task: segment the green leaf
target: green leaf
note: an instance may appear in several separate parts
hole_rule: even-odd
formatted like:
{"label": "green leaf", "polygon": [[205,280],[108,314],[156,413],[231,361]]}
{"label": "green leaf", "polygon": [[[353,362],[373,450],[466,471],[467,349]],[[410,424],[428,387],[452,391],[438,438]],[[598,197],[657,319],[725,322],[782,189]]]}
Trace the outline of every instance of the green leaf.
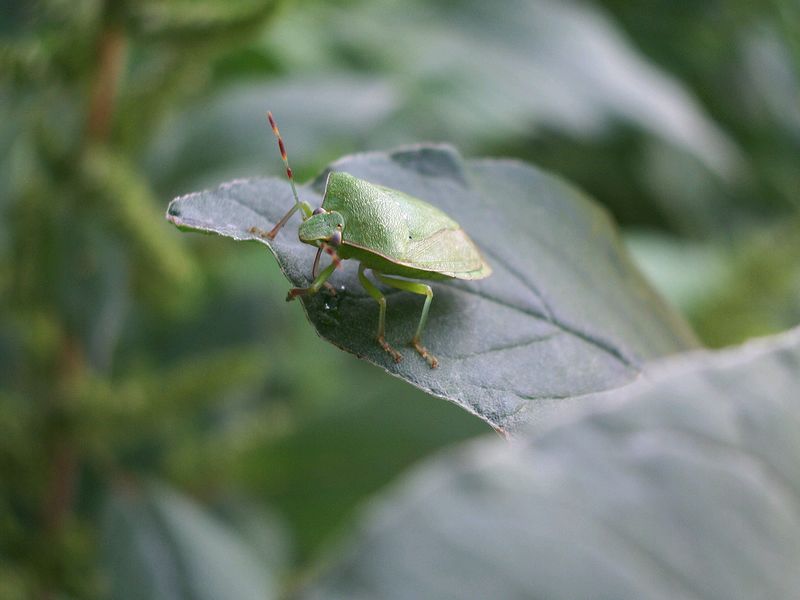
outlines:
{"label": "green leaf", "polygon": [[727,599],[779,599],[800,597],[800,468],[800,402],[800,328],[788,334],[718,354],[693,355],[663,367],[649,379],[606,395],[569,418],[543,428],[523,443],[508,444],[496,439],[479,441],[427,463],[369,511],[351,545],[337,553],[334,564],[300,596],[307,600],[381,598],[385,600],[404,598],[470,599],[501,598]]}
{"label": "green leaf", "polygon": [[[362,72],[389,73],[403,91],[400,112],[376,132],[370,132],[370,138],[383,144],[425,136],[457,142],[461,148],[476,148],[476,142],[510,141],[534,133],[542,137],[556,130],[574,138],[601,138],[620,123],[649,134],[695,156],[713,172],[730,179],[745,169],[739,149],[707,114],[692,93],[633,46],[618,24],[594,3],[545,0],[505,2],[502,6],[478,0],[433,3],[421,1],[399,3],[388,0],[355,0],[344,5],[325,3],[310,12],[298,4],[289,8],[264,40],[274,54],[283,57],[291,77],[336,71],[351,63]],[[378,24],[391,22],[392,40],[387,44],[387,31]],[[298,96],[298,104],[305,106],[309,99]],[[340,112],[352,112],[345,103]],[[276,112],[284,121],[286,112]]]}
{"label": "green leaf", "polygon": [[707,304],[709,296],[714,296],[724,289],[732,272],[731,259],[728,254],[729,249],[717,240],[695,241],[652,231],[640,230],[626,233],[624,237],[625,242],[636,263],[648,279],[663,295],[669,301],[687,315],[695,314],[700,306]]}
{"label": "green leaf", "polygon": [[[253,445],[250,452],[238,455],[234,469],[252,493],[265,500],[287,518],[295,534],[296,556],[302,563],[317,554],[335,532],[342,529],[362,502],[415,463],[439,449],[486,433],[486,425],[450,403],[432,402],[428,396],[357,362],[348,368],[346,373],[331,373],[331,368],[315,375],[328,381],[336,380],[335,396],[325,396],[326,404],[314,412],[297,417],[284,435],[265,438]],[[295,408],[305,399],[303,392],[295,392],[289,401]],[[318,351],[315,358],[326,354]]]}
{"label": "green leaf", "polygon": [[112,585],[111,597],[120,600],[131,600],[157,598],[168,600],[209,600],[223,598],[239,600],[264,600],[275,596],[275,583],[267,565],[256,550],[230,527],[211,515],[190,499],[162,485],[150,485],[139,488],[129,484],[117,486],[107,507],[103,553],[108,575]]}
{"label": "green leaf", "polygon": [[[533,417],[533,407],[623,385],[641,372],[647,360],[693,346],[694,338],[681,319],[660,300],[631,264],[606,214],[577,190],[557,178],[521,163],[507,160],[464,160],[449,146],[420,146],[392,152],[354,155],[342,159],[329,167],[424,198],[456,218],[480,247],[495,273],[483,281],[437,283],[424,341],[440,361],[440,369],[432,370],[412,351],[406,351],[405,360],[396,365],[375,341],[378,307],[357,282],[356,265],[348,263],[331,280],[339,292],[334,296],[326,291],[302,302],[307,314],[319,334],[338,347],[374,363],[430,393],[452,401],[499,429],[513,428]],[[253,227],[269,230],[293,203],[287,182],[276,179],[235,180],[214,190],[181,197],[171,203],[166,217],[181,228],[213,232],[240,240],[266,241],[249,231]],[[292,285],[308,286],[314,251],[297,240],[298,216],[269,245]],[[388,291],[387,340],[400,348],[410,341],[420,315],[421,297]],[[302,198],[317,207],[321,202],[326,172],[300,191]]]}
{"label": "green leaf", "polygon": [[264,20],[274,12],[277,2],[270,0],[181,0],[169,2],[161,2],[149,0],[142,0],[131,5],[128,12],[129,23],[146,36],[173,40],[177,38],[205,39],[226,34],[256,31],[262,26]]}
{"label": "green leaf", "polygon": [[[400,94],[387,78],[357,75],[347,72],[336,72],[331,74],[299,77],[272,83],[231,85],[202,98],[201,102],[171,116],[151,145],[147,154],[147,174],[163,188],[184,190],[260,171],[266,166],[273,173],[282,173],[280,161],[265,162],[264,156],[274,156],[274,140],[266,128],[261,135],[253,135],[253,123],[264,122],[265,98],[269,98],[269,107],[280,119],[281,128],[290,132],[294,171],[312,174],[332,156],[363,147],[365,140],[374,140],[376,134],[399,107]],[[316,164],[313,170],[306,169],[308,164]]]}
{"label": "green leaf", "polygon": [[153,225],[153,211],[157,210],[152,197],[152,193],[144,178],[130,161],[120,153],[110,152],[98,146],[86,154],[82,173],[88,193],[102,200],[99,212],[107,226],[112,228],[118,239],[123,241],[134,258],[135,274],[139,287],[152,298],[160,300],[167,304],[176,303],[176,295],[168,292],[178,289],[189,289],[197,280],[195,266],[189,253],[170,236],[161,235]]}

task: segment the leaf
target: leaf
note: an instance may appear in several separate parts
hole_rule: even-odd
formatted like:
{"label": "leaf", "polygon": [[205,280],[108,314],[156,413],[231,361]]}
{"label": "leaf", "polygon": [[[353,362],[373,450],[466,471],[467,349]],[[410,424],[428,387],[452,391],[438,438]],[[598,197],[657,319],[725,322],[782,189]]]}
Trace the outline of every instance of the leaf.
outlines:
{"label": "leaf", "polygon": [[100,206],[96,212],[106,226],[113,230],[116,239],[124,242],[126,248],[133,257],[134,269],[137,282],[144,292],[154,299],[164,300],[166,304],[176,302],[175,294],[168,294],[169,288],[189,290],[197,279],[194,264],[188,252],[171,237],[160,234],[153,226],[153,211],[157,210],[149,187],[134,165],[121,154],[94,148],[88,152],[82,165],[82,174],[88,193],[99,198]]}
{"label": "leaf", "polygon": [[[617,158],[603,163],[628,170],[622,176],[636,182],[644,178],[667,198],[657,210],[671,216],[680,209],[691,215],[716,208],[716,196],[725,196],[724,210],[730,211],[730,194],[713,187],[719,179],[735,182],[747,169],[739,148],[710,117],[688,88],[651,61],[631,44],[617,22],[588,2],[505,2],[500,10],[490,3],[471,0],[441,3],[419,1],[355,0],[344,5],[326,2],[309,11],[299,2],[277,13],[268,35],[262,36],[256,50],[282,66],[280,75],[265,69],[263,80],[243,81],[204,95],[193,107],[173,114],[147,152],[147,169],[159,184],[189,189],[263,168],[263,148],[273,149],[270,135],[251,135],[253,118],[261,118],[268,107],[278,116],[282,128],[293,133],[288,141],[297,173],[323,164],[319,158],[359,149],[389,147],[420,139],[447,140],[473,154],[500,147],[528,153],[533,139],[537,157],[555,152],[560,168],[567,163],[587,181],[618,180],[620,174],[598,175],[598,151],[586,148],[586,143],[601,144],[632,130],[670,146],[672,159],[698,171],[682,186],[650,177],[638,153],[633,161],[620,156],[620,148],[600,147]],[[634,198],[639,216],[648,197],[644,191]],[[581,157],[580,166],[563,156],[564,148]],[[391,23],[392,43],[386,44],[386,23]],[[546,151],[556,135],[561,149]],[[626,205],[609,192],[619,209]]]}
{"label": "leaf", "polygon": [[[695,340],[680,318],[659,299],[631,264],[606,214],[578,191],[557,178],[518,162],[502,160],[463,160],[450,146],[422,146],[390,152],[348,156],[329,167],[424,198],[454,216],[479,246],[495,272],[487,280],[434,283],[434,299],[424,337],[428,347],[440,360],[440,369],[432,370],[412,351],[405,351],[405,360],[396,365],[375,341],[378,307],[357,282],[356,265],[348,262],[331,280],[338,290],[335,297],[326,291],[302,302],[307,314],[320,336],[337,346],[377,365],[430,393],[452,401],[499,429],[513,428],[533,417],[531,407],[619,386],[639,374],[649,359],[691,347]],[[290,282],[297,287],[309,285],[314,251],[296,238],[297,217],[270,243],[249,231],[253,226],[267,231],[293,203],[287,182],[274,179],[235,180],[212,191],[183,196],[170,203],[167,218],[181,228],[213,232],[240,240],[256,240],[268,244]],[[411,340],[423,303],[417,295],[388,291],[387,340],[399,348]],[[325,173],[299,193],[314,206],[321,204]]]}
{"label": "leaf", "polygon": [[517,445],[486,439],[432,460],[410,476],[369,511],[353,541],[335,554],[334,564],[299,596],[305,600],[381,598],[483,599],[492,598],[737,599],[779,599],[800,597],[800,468],[800,402],[800,328],[786,335],[717,354],[695,355],[662,367],[651,379],[608,394],[571,418],[539,429],[540,433]]}
{"label": "leaf", "polygon": [[718,240],[694,241],[651,231],[640,230],[625,234],[624,240],[637,265],[664,297],[685,314],[690,315],[696,314],[698,308],[708,303],[708,297],[717,294],[725,288],[732,271],[731,260],[724,245]]}
{"label": "leaf", "polygon": [[723,286],[709,289],[695,317],[704,339],[714,346],[725,346],[758,335],[774,334],[800,322],[800,304],[798,300],[798,282],[800,278],[800,218],[796,216],[751,231],[739,237],[731,257],[730,273]]}
{"label": "leaf", "polygon": [[[714,122],[689,90],[637,50],[614,20],[592,3],[545,0],[504,2],[501,7],[479,0],[440,3],[361,0],[342,6],[328,3],[313,11],[290,10],[265,39],[272,53],[284,57],[290,77],[320,72],[331,73],[354,61],[364,71],[391,73],[404,91],[402,108],[370,139],[383,144],[425,136],[455,141],[463,148],[474,148],[477,141],[497,142],[556,131],[574,138],[600,138],[619,123],[650,134],[695,156],[715,174],[732,179],[745,168],[740,150]],[[385,23],[391,23],[391,44],[387,42]],[[345,103],[339,113],[353,112]],[[299,36],[309,41],[298,48]],[[408,131],[418,134],[409,138]]]}
{"label": "leaf", "polygon": [[253,548],[231,528],[206,512],[193,501],[162,485],[151,485],[141,488],[126,485],[116,488],[107,507],[104,556],[112,588],[112,597],[118,600],[130,600],[156,598],[167,600],[175,599],[208,600],[221,598],[263,600],[275,597],[275,581],[257,551]]}
{"label": "leaf", "polygon": [[[332,75],[294,78],[277,84],[244,84],[232,85],[204,98],[201,103],[172,116],[162,128],[161,134],[153,140],[147,155],[147,172],[163,187],[178,189],[182,185],[209,185],[215,181],[258,171],[264,167],[264,156],[274,156],[274,140],[267,129],[260,135],[252,135],[253,124],[264,120],[264,98],[269,98],[270,109],[280,117],[281,128],[292,133],[293,169],[300,171],[298,157],[310,161],[322,157],[317,166],[324,166],[324,156],[331,156],[330,149],[352,149],[358,147],[356,140],[372,136],[398,107],[400,94],[384,78],[357,76],[345,72]],[[280,161],[275,161],[273,173],[282,173]]]}
{"label": "leaf", "polygon": [[224,2],[217,0],[205,0],[175,1],[166,3],[143,0],[132,5],[128,12],[129,24],[135,27],[140,34],[173,41],[177,38],[205,39],[217,37],[225,33],[242,33],[258,29],[262,23],[275,9],[276,2],[260,0],[237,0]]}
{"label": "leaf", "polygon": [[[235,467],[252,492],[257,494],[287,518],[295,533],[296,557],[302,562],[317,554],[335,532],[342,529],[363,501],[418,461],[444,447],[486,433],[486,424],[449,403],[431,401],[424,393],[363,365],[360,369],[349,368],[346,373],[315,372],[315,377],[336,381],[335,395],[324,396],[325,405],[296,419],[286,435],[264,439],[254,447],[254,451],[239,455]],[[308,401],[307,395],[297,390],[288,401],[294,407]]]}

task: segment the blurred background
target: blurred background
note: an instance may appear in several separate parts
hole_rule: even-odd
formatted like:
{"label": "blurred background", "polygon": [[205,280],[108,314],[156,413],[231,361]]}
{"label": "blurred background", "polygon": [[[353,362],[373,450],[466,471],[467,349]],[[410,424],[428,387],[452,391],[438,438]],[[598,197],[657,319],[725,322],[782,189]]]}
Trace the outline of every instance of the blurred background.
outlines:
{"label": "blurred background", "polygon": [[354,510],[411,464],[443,446],[490,431],[482,422],[334,349],[316,337],[297,306],[283,303],[287,283],[263,247],[207,236],[180,234],[162,218],[169,199],[234,177],[283,174],[279,156],[263,115],[270,108],[279,121],[298,180],[305,181],[341,154],[423,141],[452,141],[466,156],[511,156],[534,162],[581,185],[613,213],[636,259],[661,292],[684,312],[706,345],[720,347],[798,324],[800,313],[800,7],[796,0],[653,0],[649,2],[525,0],[349,0],[338,2],[307,0],[3,0],[0,11],[0,598],[264,598],[293,587],[351,523]]}

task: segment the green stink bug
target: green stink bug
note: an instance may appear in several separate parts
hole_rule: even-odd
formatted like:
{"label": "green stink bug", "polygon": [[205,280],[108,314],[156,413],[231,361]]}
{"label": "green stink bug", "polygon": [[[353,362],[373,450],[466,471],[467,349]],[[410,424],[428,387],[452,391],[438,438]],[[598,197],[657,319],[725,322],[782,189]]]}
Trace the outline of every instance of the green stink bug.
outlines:
{"label": "green stink bug", "polygon": [[[343,172],[331,172],[328,177],[321,207],[314,209],[306,202],[300,202],[283,140],[272,114],[268,113],[268,120],[276,137],[295,201],[294,205],[268,233],[252,227],[251,231],[272,240],[296,211],[301,209],[303,220],[298,231],[300,241],[318,248],[312,267],[312,282],[307,288],[292,288],[287,295],[287,302],[301,295],[314,295],[324,286],[335,292],[327,281],[342,260],[353,259],[359,260],[358,277],[365,290],[379,303],[379,318],[376,338],[381,347],[398,363],[402,355],[389,345],[385,338],[386,298],[365,275],[365,269],[370,269],[375,278],[386,285],[426,296],[421,316],[411,344],[433,369],[438,366],[438,360],[423,346],[421,338],[433,295],[431,286],[407,279],[443,280],[452,279],[472,280],[485,278],[491,274],[491,269],[474,243],[456,222],[431,204],[397,190],[373,184]],[[332,257],[331,264],[318,274],[320,258],[323,251]]]}

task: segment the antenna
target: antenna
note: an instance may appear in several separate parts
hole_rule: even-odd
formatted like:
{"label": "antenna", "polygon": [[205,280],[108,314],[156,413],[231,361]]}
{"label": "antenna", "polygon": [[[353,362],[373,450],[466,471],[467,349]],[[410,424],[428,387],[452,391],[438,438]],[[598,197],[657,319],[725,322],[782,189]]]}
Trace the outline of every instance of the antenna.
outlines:
{"label": "antenna", "polygon": [[273,229],[266,234],[269,239],[274,239],[279,230],[283,227],[296,210],[302,206],[296,188],[292,170],[289,164],[285,147],[282,137],[270,110],[267,114],[268,121],[277,140],[282,160],[285,166],[286,174],[289,180],[295,202],[294,206],[290,209],[288,213],[277,223]]}

